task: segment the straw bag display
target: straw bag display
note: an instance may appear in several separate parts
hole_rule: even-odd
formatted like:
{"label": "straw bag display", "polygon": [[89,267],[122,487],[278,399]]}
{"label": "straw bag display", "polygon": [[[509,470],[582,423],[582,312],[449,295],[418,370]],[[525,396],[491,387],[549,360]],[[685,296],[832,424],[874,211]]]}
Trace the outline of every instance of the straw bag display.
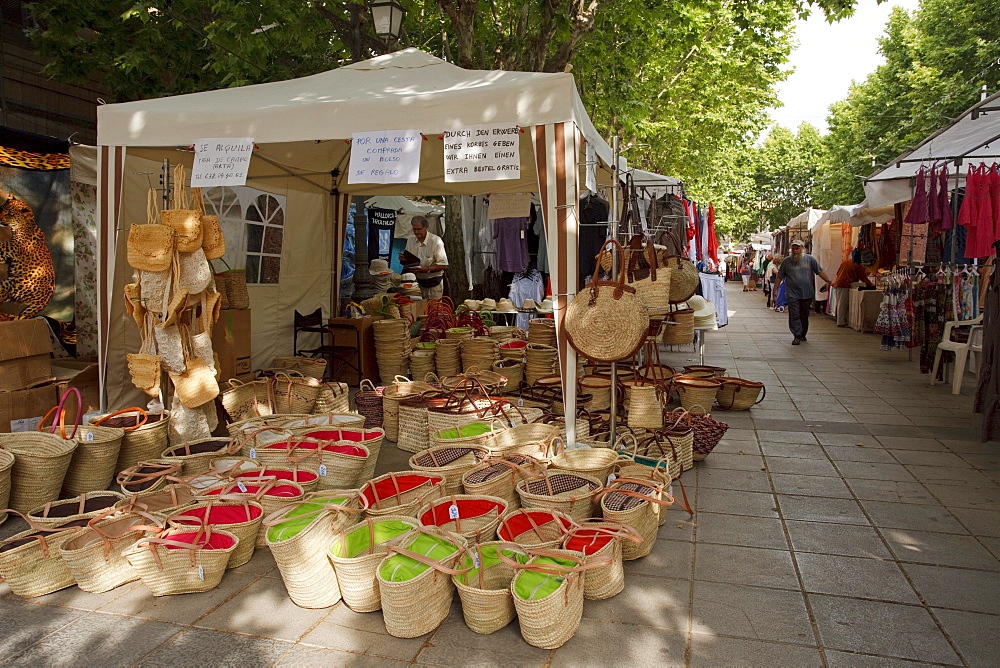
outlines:
{"label": "straw bag display", "polygon": [[202,232],[202,238],[201,247],[208,260],[221,258],[226,253],[226,246],[224,236],[218,216],[205,214],[203,188],[191,188],[194,209],[199,215]]}
{"label": "straw bag display", "polygon": [[714,379],[721,383],[716,394],[716,402],[720,410],[747,410],[762,402],[766,395],[766,388],[764,384],[735,377],[718,376]]}
{"label": "straw bag display", "polygon": [[122,494],[112,491],[93,491],[82,494],[75,498],[62,499],[50,502],[31,510],[27,514],[33,525],[50,528],[58,526],[81,519],[91,519],[114,507],[126,498]]}
{"label": "straw bag display", "polygon": [[531,558],[526,564],[520,564],[503,556],[502,551],[498,556],[518,572],[512,580],[511,590],[522,636],[527,643],[543,649],[555,649],[562,646],[576,633],[582,619],[585,571],[608,565],[610,559],[596,558],[589,564],[585,563],[581,553],[564,550],[535,550],[527,550]]}
{"label": "straw bag display", "polygon": [[689,414],[690,422],[694,433],[693,438],[693,459],[700,462],[706,458],[723,437],[730,425],[716,420],[701,406],[694,406],[695,409],[701,409],[702,413],[694,412]]}
{"label": "straw bag display", "polygon": [[641,542],[627,542],[622,544],[622,559],[631,560],[646,556],[651,552],[657,539],[659,526],[663,523],[667,507],[673,504],[673,498],[664,490],[662,485],[653,481],[627,477],[620,477],[611,482],[601,495],[600,504],[602,515],[608,520],[617,521],[634,529],[641,538]]}
{"label": "straw bag display", "polygon": [[220,582],[231,554],[238,546],[239,538],[226,531],[205,526],[195,530],[180,527],[166,529],[142,538],[122,553],[154,596],[161,596],[208,591],[215,588]]}
{"label": "straw bag display", "polygon": [[15,595],[28,598],[39,597],[76,584],[73,576],[59,556],[60,547],[78,533],[89,520],[81,519],[64,525],[53,531],[33,525],[27,517],[12,509],[7,510],[18,515],[28,523],[30,529],[18,533],[0,542],[0,575]]}
{"label": "straw bag display", "polygon": [[586,521],[578,528],[572,530],[563,541],[563,549],[584,554],[584,563],[595,567],[586,571],[584,575],[584,598],[588,600],[601,600],[613,597],[623,591],[625,583],[623,564],[623,545],[628,543],[641,544],[643,539],[636,530],[625,524],[612,520],[595,518]]}
{"label": "straw bag display", "polygon": [[420,507],[431,500],[444,496],[444,476],[437,473],[412,471],[389,472],[369,481],[360,488],[368,518],[390,515],[402,515],[415,517]]}
{"label": "straw bag display", "polygon": [[376,571],[388,552],[388,543],[419,527],[420,523],[408,516],[387,515],[376,518],[370,518],[340,531],[330,546],[329,554],[344,603],[354,612],[371,612],[381,609],[381,602],[376,575]]}
{"label": "straw bag display", "polygon": [[127,260],[130,266],[136,269],[153,272],[161,272],[170,269],[175,244],[173,230],[169,225],[159,223],[159,214],[156,203],[156,191],[151,188],[148,193],[147,202],[147,225],[131,225],[129,232],[127,244]]}
{"label": "straw bag display", "polygon": [[0,433],[0,448],[14,454],[14,462],[10,471],[11,487],[8,506],[20,512],[27,512],[59,497],[60,491],[78,441],[64,439],[55,434],[22,432],[18,433]]}
{"label": "straw bag display", "polygon": [[327,556],[329,547],[339,532],[355,523],[363,511],[356,490],[342,492],[318,492],[310,495],[299,503],[286,505],[271,513],[264,521],[267,544],[277,564],[289,596],[296,605],[306,608],[324,608],[337,604],[342,598],[333,564]]}
{"label": "straw bag display", "polygon": [[420,451],[409,458],[409,465],[411,470],[436,473],[444,477],[444,495],[450,495],[462,492],[461,482],[463,474],[490,457],[490,450],[485,447],[470,445],[447,446],[433,447]]}
{"label": "straw bag display", "polygon": [[453,494],[448,496],[433,500],[418,511],[417,518],[424,526],[433,526],[463,537],[470,543],[488,542],[496,539],[496,531],[501,516],[508,512],[507,504],[500,498],[488,496],[467,494]]}
{"label": "straw bag display", "polygon": [[142,332],[146,325],[146,315],[148,311],[142,299],[141,288],[141,284],[138,282],[124,285],[124,303],[127,314],[134,320],[138,329]]}
{"label": "straw bag display", "polygon": [[554,510],[540,510],[521,508],[508,512],[501,520],[497,532],[499,540],[515,543],[523,547],[542,548],[559,547],[568,532],[577,525],[573,520],[561,512]]}
{"label": "straw bag display", "polygon": [[492,541],[469,546],[469,553],[462,558],[461,568],[469,571],[453,576],[453,582],[461,598],[463,617],[468,627],[476,633],[491,634],[507,626],[517,616],[510,588],[515,572],[514,568],[500,560],[496,553],[501,550],[506,557],[520,564],[526,563],[529,558],[527,554],[502,541]]}
{"label": "straw bag display", "polygon": [[203,359],[194,356],[191,350],[190,337],[185,335],[184,339],[185,351],[185,363],[183,371],[179,373],[168,373],[172,382],[177,396],[183,406],[191,410],[212,401],[220,392],[214,369]]}
{"label": "straw bag display", "polygon": [[200,215],[198,211],[190,207],[187,189],[185,185],[185,168],[183,164],[178,164],[174,169],[171,209],[164,209],[161,213],[161,218],[164,224],[172,229],[176,238],[176,250],[185,253],[191,253],[202,248],[202,224]]}
{"label": "straw bag display", "polygon": [[681,405],[686,411],[693,412],[694,407],[700,408],[702,412],[706,412],[704,407],[712,405],[722,383],[715,379],[679,377],[675,376],[672,380],[672,384],[678,395]]}
{"label": "straw bag display", "polygon": [[230,500],[218,498],[188,506],[167,518],[168,525],[179,527],[197,526],[204,530],[211,528],[223,529],[240,539],[236,549],[231,552],[226,565],[227,569],[236,568],[248,562],[253,556],[256,540],[263,517],[263,508],[261,504],[246,498]]}
{"label": "straw bag display", "polygon": [[659,266],[668,269],[670,277],[670,303],[677,304],[684,302],[695,294],[700,283],[700,277],[696,265],[686,255],[683,245],[670,232],[663,232],[659,239],[662,243],[665,237],[672,244],[674,254],[668,254],[667,250],[660,251],[658,255]]}
{"label": "straw bag display", "polygon": [[286,466],[269,465],[262,467],[258,467],[248,471],[237,473],[232,479],[245,478],[273,478],[278,481],[287,480],[295,483],[302,487],[303,491],[307,494],[318,490],[319,476],[318,472],[298,467],[294,465]]}
{"label": "straw bag display", "polygon": [[[657,273],[657,259],[652,240],[644,235],[634,235],[629,243],[628,276],[628,284],[635,289],[637,295],[647,309],[654,311],[657,315],[670,308],[670,282],[671,272],[662,270]],[[639,267],[640,259],[645,259],[645,267]]]}
{"label": "straw bag display", "polygon": [[414,638],[435,630],[449,614],[455,587],[450,576],[466,572],[459,567],[467,545],[463,538],[434,528],[418,527],[388,546],[389,553],[379,566],[376,574],[380,595],[383,616],[389,635],[402,638]]}
{"label": "straw bag display", "polygon": [[[272,477],[237,478],[206,489],[198,490],[198,500],[209,500],[213,497],[222,497],[254,500],[262,506],[266,517],[288,504],[301,502],[305,496],[305,492],[301,486],[291,480],[277,480]],[[266,543],[266,526],[262,524],[256,537],[256,547],[264,547]]]}
{"label": "straw bag display", "polygon": [[[567,308],[564,323],[568,341],[578,352],[595,361],[612,362],[633,356],[644,342],[649,325],[649,319],[646,309],[636,295],[635,289],[625,284],[626,268],[624,262],[617,281],[599,281],[596,267],[592,283],[579,292]],[[622,247],[616,240],[606,242],[623,255]]]}
{"label": "straw bag display", "polygon": [[161,455],[162,459],[176,461],[182,465],[178,475],[183,477],[194,476],[209,470],[211,461],[227,454],[230,443],[230,439],[220,438],[201,439],[168,448]]}
{"label": "straw bag display", "polygon": [[618,463],[632,461],[629,456],[609,448],[585,448],[587,449],[566,450],[555,456],[549,463],[549,471],[563,471],[583,474],[601,481],[606,480]]}
{"label": "straw bag display", "polygon": [[178,482],[166,484],[151,491],[146,491],[130,495],[127,499],[120,503],[118,507],[129,512],[141,510],[160,519],[164,519],[184,507],[194,503],[198,500],[196,492],[200,491],[189,485]]}
{"label": "straw bag display", "polygon": [[103,593],[122,585],[139,579],[138,574],[122,554],[123,550],[157,529],[160,520],[140,511],[121,513],[117,509],[91,519],[85,529],[77,532],[59,547],[59,556],[81,590],[93,593]]}
{"label": "straw bag display", "polygon": [[557,510],[576,520],[593,516],[595,508],[595,497],[604,488],[604,481],[581,473],[559,472],[552,473],[545,471],[541,480],[526,480],[517,484],[516,490],[520,498],[522,507],[528,509],[544,509]]}

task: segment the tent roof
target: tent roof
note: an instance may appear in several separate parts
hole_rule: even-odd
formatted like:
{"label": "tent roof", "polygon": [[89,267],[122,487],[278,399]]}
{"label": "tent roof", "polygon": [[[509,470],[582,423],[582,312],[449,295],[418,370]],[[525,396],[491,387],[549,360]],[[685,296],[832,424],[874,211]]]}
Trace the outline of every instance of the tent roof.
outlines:
{"label": "tent roof", "polygon": [[443,215],[445,210],[444,207],[425,202],[417,202],[402,196],[394,195],[396,196],[378,196],[370,198],[365,201],[365,206],[371,208],[377,208],[424,215]]}
{"label": "tent roof", "polygon": [[803,228],[809,231],[815,223],[825,212],[825,210],[810,208],[789,220],[786,227],[791,228]]}
{"label": "tent roof", "polygon": [[899,156],[887,166],[876,171],[866,179],[864,186],[867,201],[875,208],[909,200],[912,196],[910,180],[922,165],[938,161],[969,161],[992,160],[1000,155],[1000,147],[990,148],[991,144],[1000,139],[1000,93],[997,93],[971,107],[948,126],[930,136],[915,148]]}
{"label": "tent roof", "polygon": [[666,176],[643,170],[634,168],[629,171],[632,176],[634,184],[639,188],[643,188],[659,197],[668,192],[669,189],[675,189],[679,186],[683,185],[681,180],[677,178]]}
{"label": "tent roof", "polygon": [[857,205],[836,205],[822,215],[814,224],[810,232],[827,223],[841,223],[846,222],[855,228],[870,223],[883,223],[893,219],[894,215],[894,209],[891,205],[875,208],[870,207],[866,199]]}

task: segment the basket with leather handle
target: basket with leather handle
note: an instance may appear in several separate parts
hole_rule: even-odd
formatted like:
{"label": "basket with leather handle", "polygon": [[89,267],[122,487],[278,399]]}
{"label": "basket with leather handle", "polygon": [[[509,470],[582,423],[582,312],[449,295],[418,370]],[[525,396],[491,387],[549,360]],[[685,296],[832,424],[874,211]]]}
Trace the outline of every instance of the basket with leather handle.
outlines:
{"label": "basket with leather handle", "polygon": [[678,304],[684,302],[694,295],[700,283],[700,277],[696,265],[686,256],[683,245],[669,232],[663,232],[660,237],[661,242],[666,237],[671,243],[676,254],[671,254],[666,250],[660,251],[658,258],[659,266],[669,270],[670,278],[670,304]]}
{"label": "basket with leather handle", "polygon": [[[592,283],[576,294],[566,311],[564,327],[569,342],[577,351],[593,360],[605,362],[612,362],[634,356],[644,342],[649,325],[648,312],[637,296],[635,289],[625,284],[626,270],[625,262],[621,262],[621,269],[617,281],[599,281],[596,267]],[[623,249],[617,241],[611,240],[606,243],[623,256]],[[602,253],[608,252],[606,246]]]}
{"label": "basket with leather handle", "polygon": [[[658,262],[651,238],[644,235],[636,235],[629,241],[628,274],[629,284],[635,289],[639,298],[648,309],[655,311],[664,311],[669,309],[671,295],[670,291],[671,271],[658,271]],[[645,267],[640,265],[640,260],[644,260]]]}
{"label": "basket with leather handle", "polygon": [[746,410],[763,401],[766,395],[766,388],[763,383],[751,381],[736,377],[718,376],[714,379],[721,383],[716,395],[716,401],[720,410]]}

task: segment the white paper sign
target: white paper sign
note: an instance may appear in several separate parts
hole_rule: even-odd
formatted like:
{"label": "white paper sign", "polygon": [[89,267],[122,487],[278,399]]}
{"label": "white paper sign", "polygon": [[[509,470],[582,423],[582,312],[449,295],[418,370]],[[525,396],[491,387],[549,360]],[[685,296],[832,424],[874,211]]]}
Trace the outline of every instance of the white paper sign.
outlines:
{"label": "white paper sign", "polygon": [[418,130],[391,130],[353,133],[348,179],[349,184],[362,183],[417,183],[419,179],[419,170],[422,136]]}
{"label": "white paper sign", "polygon": [[531,193],[493,193],[489,196],[488,219],[493,220],[503,218],[526,218],[530,216],[531,198]]}
{"label": "white paper sign", "polygon": [[446,182],[462,182],[516,179],[520,178],[520,131],[516,124],[499,124],[473,125],[444,132],[444,165]]}
{"label": "white paper sign", "polygon": [[17,419],[10,421],[10,432],[32,432],[37,430],[37,428],[41,421],[43,416],[36,416],[38,417]]}
{"label": "white paper sign", "polygon": [[245,185],[254,143],[253,138],[215,138],[197,140],[194,145],[195,153],[191,176],[191,187],[240,186]]}

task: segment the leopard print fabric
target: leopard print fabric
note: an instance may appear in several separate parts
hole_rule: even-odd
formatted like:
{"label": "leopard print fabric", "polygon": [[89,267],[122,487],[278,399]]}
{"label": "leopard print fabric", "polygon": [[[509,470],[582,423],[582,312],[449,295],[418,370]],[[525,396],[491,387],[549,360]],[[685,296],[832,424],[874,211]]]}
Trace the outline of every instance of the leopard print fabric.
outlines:
{"label": "leopard print fabric", "polygon": [[7,260],[8,276],[0,282],[0,304],[7,302],[26,307],[17,316],[0,310],[0,321],[35,317],[48,304],[54,294],[55,274],[51,254],[46,244],[44,232],[38,227],[32,209],[23,201],[12,197],[0,209],[0,224],[9,225],[12,235],[9,241],[0,243],[0,259]]}

